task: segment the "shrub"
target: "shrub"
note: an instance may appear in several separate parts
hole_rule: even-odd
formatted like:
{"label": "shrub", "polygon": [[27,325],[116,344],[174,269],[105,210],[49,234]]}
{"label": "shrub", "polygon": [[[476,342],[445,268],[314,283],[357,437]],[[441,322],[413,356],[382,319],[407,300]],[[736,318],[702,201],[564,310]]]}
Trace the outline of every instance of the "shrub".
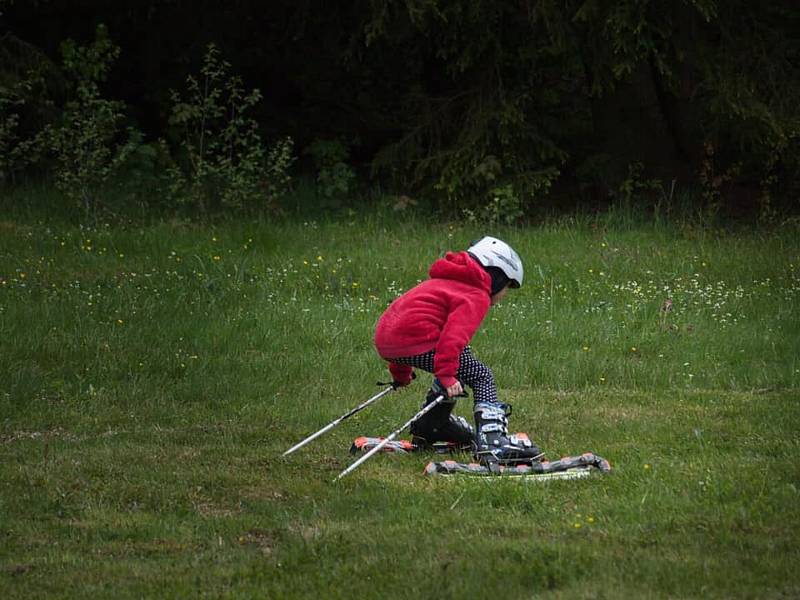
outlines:
{"label": "shrub", "polygon": [[213,44],[209,44],[199,76],[187,76],[185,95],[172,91],[172,109],[170,123],[179,129],[180,164],[172,167],[169,172],[171,197],[177,202],[196,206],[203,212],[215,208],[276,207],[277,200],[287,192],[291,180],[288,171],[293,161],[291,138],[284,138],[268,149],[262,142],[256,121],[249,114],[263,97],[258,89],[245,91],[241,78],[230,73],[231,65],[221,57],[220,50]]}
{"label": "shrub", "polygon": [[327,140],[317,139],[305,151],[311,156],[315,164],[317,192],[328,199],[343,197],[352,191],[355,180],[355,174],[348,164],[349,152],[347,145],[339,140]]}
{"label": "shrub", "polygon": [[67,102],[57,123],[47,125],[37,136],[36,142],[43,152],[56,160],[53,169],[57,187],[67,196],[84,208],[88,216],[96,211],[99,192],[135,147],[137,136],[131,127],[127,131],[127,141],[120,141],[124,116],[124,103],[103,98],[98,85],[104,81],[111,66],[119,54],[119,49],[110,39],[104,25],[98,25],[94,43],[83,47],[70,39],[60,45],[64,70],[74,86],[75,97]]}

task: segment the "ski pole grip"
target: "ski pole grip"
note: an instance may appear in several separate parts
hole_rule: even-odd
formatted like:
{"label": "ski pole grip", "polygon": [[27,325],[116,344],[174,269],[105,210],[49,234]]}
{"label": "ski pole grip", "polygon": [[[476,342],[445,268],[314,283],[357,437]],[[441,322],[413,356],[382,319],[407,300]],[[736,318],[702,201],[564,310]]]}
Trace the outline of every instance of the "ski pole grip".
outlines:
{"label": "ski pole grip", "polygon": [[[377,382],[376,385],[380,386],[391,385],[394,390],[405,386],[401,382],[394,380],[391,382]],[[416,373],[412,371],[411,377],[413,382],[417,378]]]}
{"label": "ski pole grip", "polygon": [[[435,394],[440,394],[445,396],[445,402],[449,399],[446,388],[443,385],[438,378],[435,378],[431,386],[431,391]],[[461,384],[463,392],[453,397],[454,398],[468,397],[468,394],[463,384],[460,380],[456,380]]]}

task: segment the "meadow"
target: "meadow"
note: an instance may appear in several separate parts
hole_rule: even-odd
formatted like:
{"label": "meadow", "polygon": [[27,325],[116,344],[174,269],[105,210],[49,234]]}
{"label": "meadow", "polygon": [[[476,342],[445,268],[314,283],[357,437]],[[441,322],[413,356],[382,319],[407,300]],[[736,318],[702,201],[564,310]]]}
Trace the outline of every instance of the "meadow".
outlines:
{"label": "meadow", "polygon": [[[122,222],[85,227],[35,211],[0,218],[0,595],[5,598],[154,597],[304,598],[481,597],[564,598],[784,598],[800,596],[800,451],[800,238],[797,226],[733,231],[587,217],[565,218],[523,228],[493,228],[377,212],[326,219]],[[281,452],[373,394],[388,375],[371,342],[374,323],[392,299],[425,277],[430,263],[449,249],[459,249],[486,232],[508,240],[524,258],[526,282],[490,313],[472,343],[476,355],[493,368],[502,399],[513,404],[512,430],[527,431],[552,459],[589,450],[610,460],[614,472],[581,480],[540,483],[425,477],[426,455],[377,456],[337,484],[331,480],[354,459],[347,452],[355,436],[387,434],[415,413],[431,379],[426,374],[288,458]],[[471,400],[461,400],[456,412],[470,418]]]}

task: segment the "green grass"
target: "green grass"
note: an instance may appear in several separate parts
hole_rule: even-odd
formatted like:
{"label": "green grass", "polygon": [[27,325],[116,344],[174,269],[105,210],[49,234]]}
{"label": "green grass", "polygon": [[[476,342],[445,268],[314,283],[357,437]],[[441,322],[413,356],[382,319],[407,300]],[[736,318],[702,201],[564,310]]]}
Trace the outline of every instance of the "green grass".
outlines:
{"label": "green grass", "polygon": [[[378,456],[336,485],[330,481],[352,461],[346,449],[357,434],[386,434],[414,414],[430,378],[381,402],[285,460],[283,450],[376,392],[374,382],[387,376],[370,343],[374,323],[389,301],[424,277],[432,260],[484,233],[472,226],[372,214],[326,222],[233,222],[204,226],[183,221],[82,228],[34,215],[0,222],[0,587],[3,597],[416,597],[667,598],[775,598],[800,596],[800,496],[800,442],[800,245],[796,229],[732,233],[580,220],[495,232],[509,240],[525,259],[526,285],[492,311],[472,343],[477,355],[493,367],[503,399],[514,404],[511,428],[527,432],[553,457],[591,450],[611,460],[614,473],[585,480],[534,484],[425,478],[423,456]],[[469,416],[468,401],[456,410]]]}

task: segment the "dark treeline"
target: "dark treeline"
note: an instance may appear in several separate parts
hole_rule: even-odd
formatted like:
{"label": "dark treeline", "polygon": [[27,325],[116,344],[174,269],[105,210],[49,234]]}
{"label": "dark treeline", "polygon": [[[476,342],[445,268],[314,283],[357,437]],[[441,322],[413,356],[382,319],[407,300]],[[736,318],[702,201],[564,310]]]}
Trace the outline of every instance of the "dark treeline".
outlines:
{"label": "dark treeline", "polygon": [[[524,202],[573,198],[599,203],[609,197],[651,191],[666,194],[672,181],[698,190],[697,200],[713,203],[722,195],[757,206],[796,208],[800,179],[800,7],[795,0],[756,2],[748,0],[359,0],[335,3],[310,0],[208,2],[199,0],[0,0],[0,89],[9,91],[34,64],[49,63],[46,88],[55,112],[73,93],[61,70],[63,41],[91,44],[101,23],[120,52],[102,84],[103,96],[124,102],[126,119],[150,140],[175,137],[171,90],[184,88],[187,75],[198,72],[210,42],[215,44],[247,89],[258,88],[263,96],[250,112],[265,140],[291,136],[300,159],[295,168],[313,168],[302,153],[316,142],[334,139],[358,174],[398,193],[431,198],[443,208],[480,205],[487,196],[522,198]],[[28,105],[19,122],[20,138],[49,117]]]}

